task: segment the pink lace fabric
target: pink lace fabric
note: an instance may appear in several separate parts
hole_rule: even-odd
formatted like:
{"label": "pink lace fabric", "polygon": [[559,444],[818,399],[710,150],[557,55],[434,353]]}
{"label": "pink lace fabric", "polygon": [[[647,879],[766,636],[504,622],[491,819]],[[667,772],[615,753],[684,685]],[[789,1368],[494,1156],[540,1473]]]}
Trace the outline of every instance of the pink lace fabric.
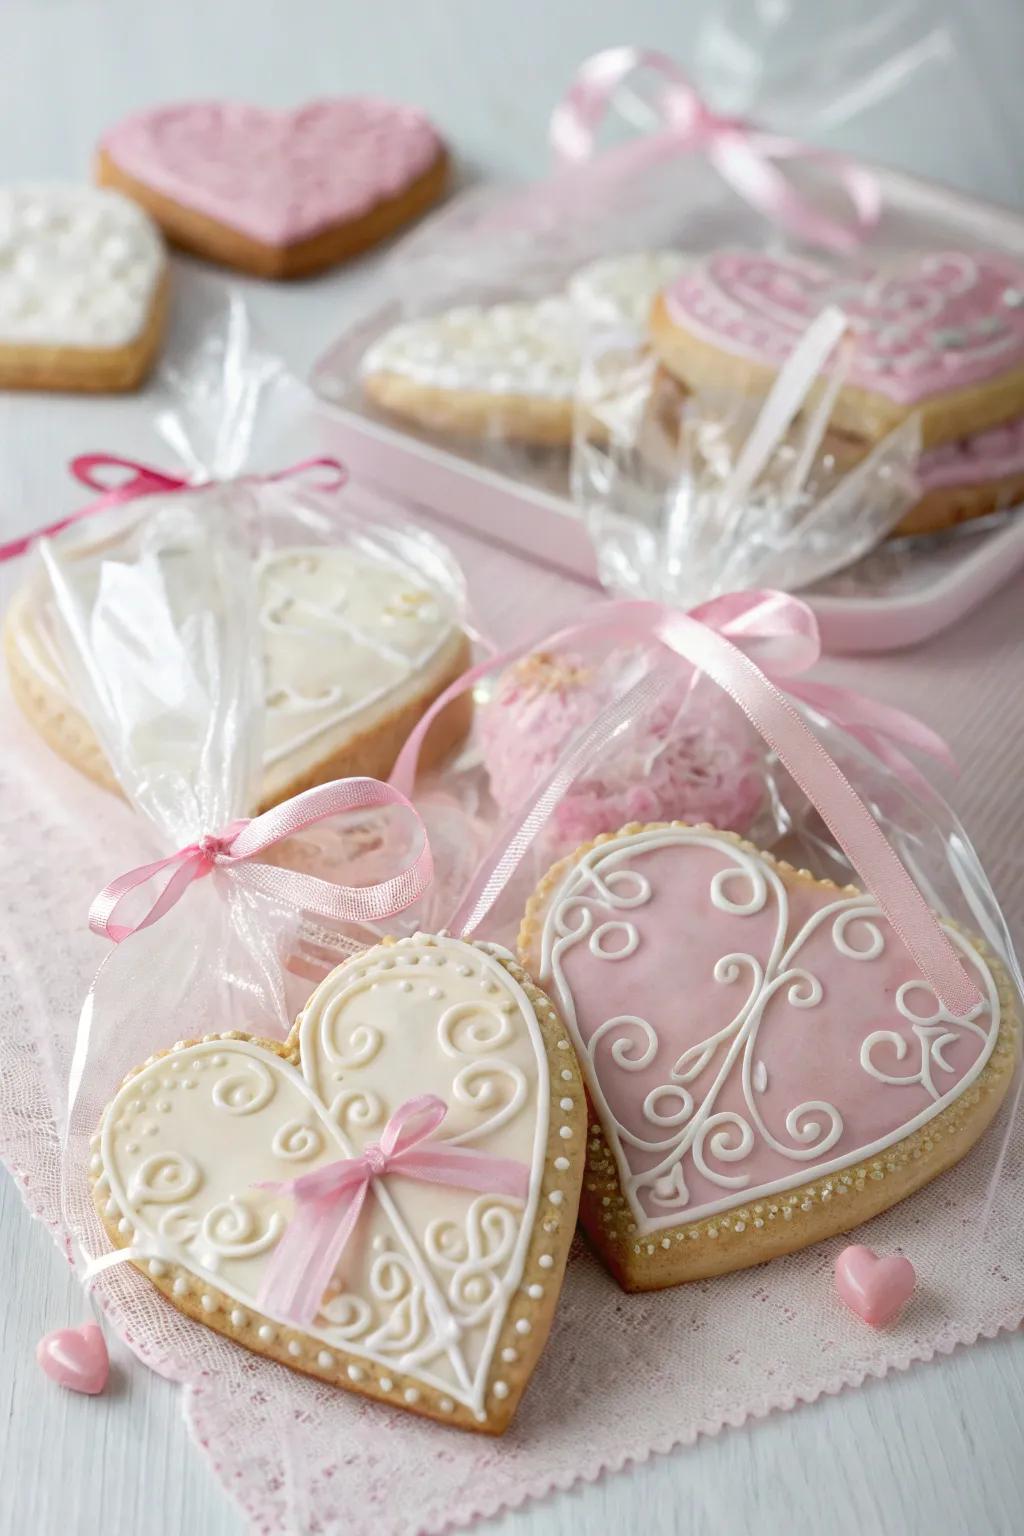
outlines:
{"label": "pink lace fabric", "polygon": [[[978,1225],[1000,1136],[995,1130],[955,1171],[870,1225],[863,1235],[876,1249],[907,1251],[919,1272],[919,1289],[899,1323],[883,1333],[870,1330],[846,1313],[835,1299],[830,1273],[842,1239],[748,1272],[653,1295],[626,1297],[580,1243],[574,1251],[549,1344],[511,1431],[501,1441],[455,1432],[361,1401],[253,1356],[179,1315],[133,1269],[118,1265],[98,1288],[110,1323],[144,1362],[181,1383],[185,1422],[257,1532],[433,1533],[486,1516],[775,1409],[787,1408],[1019,1324],[1024,1318],[1024,1283],[1019,1218],[1024,1192],[1024,1138],[1018,1118],[984,1233]],[[0,905],[3,939],[0,991],[0,1149],[31,1210],[67,1249],[59,1184],[60,1120],[79,1007],[103,949],[83,924],[88,899],[110,874],[110,849],[119,869],[152,855],[138,822],[122,804],[88,785],[37,742],[6,697],[0,697],[0,727],[7,750],[0,765]],[[990,870],[1014,918],[1024,913],[1022,876],[993,857]],[[1011,848],[992,822],[989,846]]]}

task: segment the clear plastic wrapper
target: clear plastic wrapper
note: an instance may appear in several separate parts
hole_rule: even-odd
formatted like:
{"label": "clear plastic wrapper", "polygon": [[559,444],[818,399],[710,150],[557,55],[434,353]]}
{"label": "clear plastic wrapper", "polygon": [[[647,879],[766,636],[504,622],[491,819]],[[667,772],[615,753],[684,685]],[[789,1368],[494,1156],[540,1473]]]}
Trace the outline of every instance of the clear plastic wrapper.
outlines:
{"label": "clear plastic wrapper", "polygon": [[[971,1160],[973,1188],[985,1173],[984,1194],[957,1213],[983,1245],[1004,1159],[1017,1156],[1022,977],[998,899],[957,816],[910,760],[915,748],[942,757],[941,744],[917,721],[865,698],[801,678],[815,630],[808,608],[777,593],[733,595],[688,617],[649,602],[601,605],[506,670],[480,724],[496,795],[518,800],[449,921],[452,929],[516,949],[567,1020],[605,1136],[629,1189],[638,1244],[702,1219],[747,1225],[769,1195],[814,1183],[806,1210],[868,1176],[844,1171],[870,1165],[882,1179],[900,1165],[905,1137],[918,1157],[955,1132],[949,1115],[926,1145],[920,1129],[945,1110],[990,1102],[983,1137]],[[730,745],[720,776],[663,773],[649,747],[666,739],[672,766],[696,742]],[[805,1067],[790,1071],[788,1043],[804,1026],[804,1009],[832,1034],[826,1060],[808,1049]],[[916,1223],[913,1198],[886,1213],[887,1234],[911,1253]],[[761,1190],[758,1138],[798,1164]],[[864,1133],[857,1105],[869,1078],[878,1084],[879,1136]],[[601,1249],[601,1215],[584,1198],[583,1220]],[[408,789],[415,743],[395,768],[397,787]],[[728,1128],[708,1148],[702,1125],[708,1117]],[[588,680],[587,708],[570,700],[581,679]],[[742,1095],[739,1059],[722,1041],[743,1043]],[[643,829],[675,820],[685,824],[678,832]],[[495,707],[510,717],[497,729],[486,712]],[[671,858],[694,846],[693,869]],[[769,1088],[781,1074],[792,1103]],[[786,1123],[766,1129],[761,1109]],[[801,873],[779,878],[775,860]],[[670,1198],[653,1176],[675,1181]]]}
{"label": "clear plastic wrapper", "polygon": [[[382,889],[421,857],[422,826],[388,799],[337,800],[327,782],[361,773],[376,732],[384,732],[376,772],[387,773],[404,733],[429,701],[469,661],[464,580],[454,557],[432,536],[360,497],[336,462],[321,456],[316,401],[254,344],[241,303],[206,295],[173,345],[159,384],[158,428],[182,465],[175,473],[94,453],[74,463],[96,500],[39,543],[26,562],[6,618],[9,672],[17,700],[40,736],[137,810],[156,852],[93,924],[119,943],[101,965],[86,999],[54,1111],[62,1139],[61,1212],[75,1254],[90,1264],[109,1249],[89,1183],[90,1144],[104,1108],[129,1070],[181,1039],[241,1030],[272,1040],[285,1037],[326,956],[333,964],[373,940],[373,929],[345,916],[331,896],[321,908],[304,893],[327,888]],[[94,1277],[115,1314],[159,1368],[174,1369],[173,1353],[189,1336],[168,1326],[160,1296],[121,1263]],[[278,806],[284,819],[249,858],[230,854],[247,816]],[[105,851],[110,879],[121,875],[129,858],[116,843]],[[340,868],[318,857],[317,836],[332,841]],[[467,710],[444,731],[448,746],[465,731]],[[352,910],[372,914],[358,894]]]}

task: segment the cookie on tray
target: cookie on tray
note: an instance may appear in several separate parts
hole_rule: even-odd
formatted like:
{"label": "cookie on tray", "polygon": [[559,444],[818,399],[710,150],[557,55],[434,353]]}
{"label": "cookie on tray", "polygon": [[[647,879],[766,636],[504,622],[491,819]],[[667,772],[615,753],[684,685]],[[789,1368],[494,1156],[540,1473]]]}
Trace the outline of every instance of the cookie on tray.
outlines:
{"label": "cookie on tray", "polygon": [[[342,548],[299,547],[274,550],[260,559],[257,574],[265,701],[263,777],[257,809],[269,807],[313,785],[350,774],[386,778],[406,738],[429,704],[470,664],[470,644],[449,601],[424,582],[400,570]],[[113,772],[88,722],[76,708],[61,666],[55,616],[40,581],[30,581],[13,600],[4,627],[4,646],[13,694],[33,726],[61,756],[105,787],[117,789]],[[428,765],[456,745],[468,729],[473,705],[468,693],[442,714],[427,737],[424,760]]]}
{"label": "cookie on tray", "polygon": [[168,293],[166,253],[160,233],[144,211],[120,194],[87,186],[55,184],[28,184],[0,187],[0,388],[93,392],[120,392],[135,389],[155,362],[164,332]]}
{"label": "cookie on tray", "polygon": [[384,332],[368,347],[359,367],[364,394],[378,406],[422,428],[457,437],[506,440],[543,446],[567,446],[572,440],[577,385],[589,337],[599,327],[643,328],[654,295],[678,269],[681,258],[674,251],[651,251],[613,257],[587,265],[572,276],[565,291],[538,299],[462,306],[405,321]]}
{"label": "cookie on tray", "polygon": [[870,894],[816,879],[727,832],[679,823],[630,826],[586,845],[548,871],[529,903],[519,937],[520,958],[559,1009],[578,1052],[592,1110],[580,1219],[603,1260],[626,1290],[654,1289],[747,1267],[853,1228],[909,1195],[963,1157],[990,1124],[1011,1085],[1020,1044],[1019,1002],[1007,971],[981,940],[945,921],[943,925],[984,999],[966,1018],[947,1014]]}
{"label": "cookie on tray", "polygon": [[[318,986],[283,1044],[233,1033],[178,1043],[131,1073],[107,1108],[91,1145],[90,1174],[95,1202],[107,1234],[174,1307],[246,1348],[336,1387],[466,1429],[498,1435],[507,1427],[543,1349],[557,1302],[576,1220],[588,1118],[579,1069],[556,1011],[510,956],[494,947],[419,933],[381,944],[338,967]],[[348,1234],[337,1239],[354,1190],[337,1179],[361,1159],[362,1205]],[[403,1143],[421,1158],[419,1172],[401,1153]]]}
{"label": "cookie on tray", "polygon": [[855,277],[841,276],[808,260],[739,251],[721,251],[688,266],[654,303],[651,318],[652,343],[665,367],[688,388],[766,393],[809,323],[828,304],[838,305],[849,317],[850,349],[838,349],[830,365],[847,368],[831,417],[832,428],[871,442],[885,436],[915,412],[920,414],[923,447],[956,441],[1024,415],[1024,266],[1007,255],[953,251],[912,257]]}
{"label": "cookie on tray", "polygon": [[104,135],[97,154],[96,177],[99,183],[120,189],[149,211],[172,243],[199,256],[256,276],[283,279],[305,276],[337,264],[382,241],[428,209],[445,192],[449,167],[445,146],[427,117],[417,110],[369,97],[316,100],[292,111],[276,111],[240,103],[213,101],[160,106],[123,119]]}

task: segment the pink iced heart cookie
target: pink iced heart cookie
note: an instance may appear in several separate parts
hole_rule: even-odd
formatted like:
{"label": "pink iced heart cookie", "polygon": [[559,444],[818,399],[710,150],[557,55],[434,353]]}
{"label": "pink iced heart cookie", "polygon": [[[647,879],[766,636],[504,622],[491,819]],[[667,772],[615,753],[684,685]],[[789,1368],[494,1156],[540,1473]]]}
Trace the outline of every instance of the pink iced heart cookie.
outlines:
{"label": "pink iced heart cookie", "polygon": [[109,1375],[109,1357],[103,1333],[97,1324],[89,1323],[76,1328],[59,1329],[46,1335],[37,1344],[37,1361],[45,1374],[64,1388],[84,1394],[97,1395],[105,1389]]}
{"label": "pink iced heart cookie", "polygon": [[838,1256],[835,1269],[835,1282],[837,1293],[845,1305],[865,1322],[874,1327],[883,1327],[895,1317],[909,1299],[915,1287],[916,1277],[913,1265],[905,1256],[878,1257],[867,1245],[850,1245]]}
{"label": "pink iced heart cookie", "polygon": [[528,905],[520,936],[520,957],[559,1007],[579,1054],[599,1133],[590,1137],[580,1217],[606,1263],[626,1289],[651,1289],[751,1265],[849,1229],[901,1199],[963,1156],[993,1117],[1011,1081],[1019,1030],[1016,998],[1002,966],[971,936],[945,925],[984,999],[968,1017],[953,1017],[943,1008],[871,896],[796,871],[729,833],[677,823],[633,826],[584,846],[549,872]]}
{"label": "pink iced heart cookie", "polygon": [[956,440],[1024,414],[1024,266],[1005,254],[948,252],[912,257],[886,268],[841,276],[807,260],[725,250],[687,268],[657,301],[651,318],[655,345],[667,369],[693,390],[719,386],[765,391],[811,321],[828,304],[845,311],[854,343],[842,359],[847,370],[832,418],[833,427],[870,440],[885,435],[914,411],[920,411],[924,445]]}
{"label": "pink iced heart cookie", "polygon": [[149,210],[175,243],[206,258],[265,277],[292,277],[318,271],[375,244],[427,208],[444,190],[448,155],[429,119],[414,109],[366,97],[318,100],[291,111],[276,111],[245,104],[212,101],[158,107],[123,120],[106,133],[99,147],[97,179],[124,191]]}

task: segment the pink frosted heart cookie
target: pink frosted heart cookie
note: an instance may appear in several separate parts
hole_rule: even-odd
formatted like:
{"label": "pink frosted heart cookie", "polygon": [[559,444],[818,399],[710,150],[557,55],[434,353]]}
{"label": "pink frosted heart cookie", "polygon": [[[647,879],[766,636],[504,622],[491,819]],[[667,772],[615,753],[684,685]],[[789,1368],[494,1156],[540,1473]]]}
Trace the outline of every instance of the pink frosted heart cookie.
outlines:
{"label": "pink frosted heart cookie", "polygon": [[105,1112],[89,1158],[93,1195],[109,1237],[176,1308],[246,1348],[327,1383],[456,1426],[497,1434],[506,1428],[545,1344],[574,1231],[586,1136],[586,1102],[574,1055],[556,1011],[505,950],[419,932],[375,947],[336,968],[315,990],[283,1044],[232,1033],[178,1044],[130,1073]]}
{"label": "pink frosted heart cookie", "polygon": [[946,1013],[871,896],[795,870],[729,833],[676,823],[630,827],[585,846],[550,870],[528,905],[519,939],[522,962],[555,1001],[574,1041],[599,1131],[590,1135],[580,1218],[606,1264],[627,1291],[653,1289],[746,1267],[847,1230],[899,1201],[960,1159],[988,1126],[1011,1083],[1019,1044],[1018,1002],[1005,971],[978,939],[945,925],[985,1001],[963,1019]]}
{"label": "pink frosted heart cookie", "polygon": [[[629,821],[677,818],[709,822],[740,832],[748,831],[765,800],[765,783],[759,739],[718,691],[694,695],[688,680],[670,692],[563,795],[551,816],[545,842],[552,858]],[[481,714],[480,743],[494,798],[505,813],[515,812],[543,784],[570,743],[642,674],[641,658],[634,652],[615,651],[591,664],[569,653],[533,653],[511,665],[499,678],[494,695]]]}
{"label": "pink frosted heart cookie", "polygon": [[886,268],[841,276],[804,259],[724,250],[688,267],[655,303],[651,321],[654,344],[667,369],[691,389],[736,388],[757,393],[767,390],[809,323],[827,305],[836,305],[848,315],[852,347],[844,359],[847,372],[831,418],[834,429],[872,440],[885,435],[913,413],[920,411],[924,446],[956,440],[1024,415],[1024,266],[1006,254],[947,252],[911,257]]}
{"label": "pink frosted heart cookie", "polygon": [[289,278],[320,271],[375,244],[427,209],[444,191],[448,166],[445,147],[429,120],[417,110],[368,97],[318,100],[288,112],[216,101],[162,106],[123,119],[104,135],[98,151],[97,180],[127,193],[150,212],[175,244],[213,261],[264,277]]}
{"label": "pink frosted heart cookie", "polygon": [[932,532],[1005,508],[1015,506],[1024,500],[1024,420],[1023,416],[1012,421],[954,443],[940,445],[924,453],[916,469],[922,492],[921,499],[904,517],[895,532],[901,534]]}

